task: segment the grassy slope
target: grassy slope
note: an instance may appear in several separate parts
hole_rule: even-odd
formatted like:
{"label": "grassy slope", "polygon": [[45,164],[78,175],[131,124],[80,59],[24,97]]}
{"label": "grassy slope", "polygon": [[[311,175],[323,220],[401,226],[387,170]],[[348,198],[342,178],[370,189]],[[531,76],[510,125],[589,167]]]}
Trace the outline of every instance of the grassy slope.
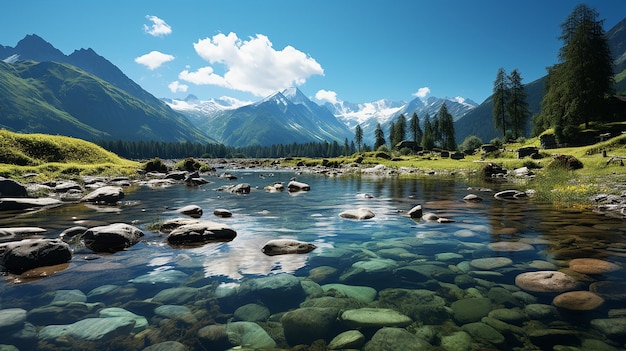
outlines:
{"label": "grassy slope", "polygon": [[69,137],[40,134],[23,134],[15,133],[0,129],[0,176],[19,179],[25,173],[37,173],[40,180],[59,178],[70,178],[82,175],[129,175],[134,173],[139,163],[123,159],[116,155],[92,143],[79,139]]}

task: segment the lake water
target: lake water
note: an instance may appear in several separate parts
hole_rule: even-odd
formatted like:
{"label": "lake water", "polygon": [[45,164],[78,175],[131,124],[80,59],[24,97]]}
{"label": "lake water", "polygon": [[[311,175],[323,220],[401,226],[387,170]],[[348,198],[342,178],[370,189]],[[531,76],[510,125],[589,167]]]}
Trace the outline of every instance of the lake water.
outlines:
{"label": "lake water", "polygon": [[[229,171],[239,179],[233,180],[206,176],[213,183],[193,188],[182,184],[159,188],[136,184],[125,189],[125,199],[116,207],[73,204],[34,213],[0,217],[0,227],[38,226],[47,229],[46,237],[56,238],[63,230],[76,225],[92,226],[120,222],[132,224],[144,231],[143,241],[127,250],[111,254],[98,254],[73,243],[74,255],[70,263],[22,276],[6,275],[0,285],[0,344],[16,345],[20,350],[115,349],[141,349],[166,341],[177,341],[191,349],[227,349],[234,346],[290,348],[298,344],[315,345],[319,350],[341,342],[334,340],[340,333],[358,331],[363,337],[344,348],[372,350],[419,347],[435,350],[552,350],[554,345],[568,345],[567,350],[625,350],[626,337],[626,286],[624,282],[626,258],[626,227],[623,222],[586,211],[558,209],[529,200],[502,201],[494,198],[484,187],[497,191],[516,187],[510,184],[468,184],[451,176],[425,176],[412,178],[353,176],[332,177],[287,171],[250,169]],[[174,248],[165,243],[165,234],[150,232],[148,225],[182,216],[174,210],[191,203],[204,209],[202,218],[226,224],[238,232],[234,240],[190,248]],[[144,317],[147,324],[117,331],[89,341],[78,333],[51,337],[51,325],[67,325],[87,319],[108,317],[100,311],[117,307]],[[591,295],[569,296],[568,308],[552,300],[563,292],[539,292],[516,285],[516,278],[524,272],[560,270],[578,282],[574,291],[595,292]],[[260,250],[271,239],[295,239],[317,245],[312,253],[268,256]],[[382,311],[395,310],[410,322],[390,321],[372,311],[371,324],[346,316],[344,312],[369,307]],[[293,177],[312,186],[310,192],[264,192],[263,187],[274,182],[287,182]],[[3,329],[2,311],[20,309],[27,311],[25,329]],[[286,312],[305,308],[336,313],[336,318],[303,321],[301,317],[285,316]],[[452,220],[448,224],[408,218],[406,211],[419,204],[427,212]],[[361,221],[339,218],[339,212],[367,207],[376,217]],[[214,190],[222,185],[249,183],[253,190],[245,196]],[[583,261],[587,265],[607,265],[606,271],[590,272],[569,266],[577,258],[590,258],[601,261]],[[172,314],[156,308],[162,305],[185,307],[189,310]],[[236,332],[235,322],[244,318],[263,328],[260,332],[244,323]],[[239,307],[249,307],[270,313],[259,319]],[[232,212],[232,218],[218,218],[212,214],[218,207]],[[470,193],[482,197],[482,202],[467,202],[462,199]],[[580,307],[596,297],[602,300],[595,307]],[[293,286],[294,276],[301,282]]]}

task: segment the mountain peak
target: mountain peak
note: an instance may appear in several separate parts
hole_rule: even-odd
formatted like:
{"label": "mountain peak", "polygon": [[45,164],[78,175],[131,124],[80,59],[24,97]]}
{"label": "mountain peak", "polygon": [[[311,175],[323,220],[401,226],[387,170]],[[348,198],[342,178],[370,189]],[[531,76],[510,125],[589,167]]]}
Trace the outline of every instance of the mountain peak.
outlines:
{"label": "mountain peak", "polygon": [[31,59],[37,61],[64,61],[66,57],[64,54],[42,38],[34,34],[29,34],[19,41],[14,49],[16,54],[20,56],[20,59]]}

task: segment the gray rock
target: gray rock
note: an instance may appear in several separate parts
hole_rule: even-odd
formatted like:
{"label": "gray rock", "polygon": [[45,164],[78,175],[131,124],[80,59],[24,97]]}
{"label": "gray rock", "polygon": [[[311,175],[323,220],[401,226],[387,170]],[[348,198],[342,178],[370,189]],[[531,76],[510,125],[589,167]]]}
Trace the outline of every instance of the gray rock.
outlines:
{"label": "gray rock", "polygon": [[399,350],[408,351],[421,351],[430,349],[431,345],[427,342],[421,339],[415,335],[402,328],[385,327],[377,331],[364,347],[364,351],[395,351]]}
{"label": "gray rock", "polygon": [[422,217],[423,213],[422,206],[420,205],[416,205],[407,212],[407,215],[411,218],[415,219],[416,218],[418,219]]}
{"label": "gray rock", "polygon": [[352,210],[347,210],[340,213],[339,215],[341,218],[357,220],[366,220],[375,217],[375,215],[371,210],[363,208],[358,208],[360,209]]}
{"label": "gray rock", "polygon": [[0,333],[13,332],[19,330],[23,328],[26,321],[27,311],[23,309],[19,308],[11,308],[9,309],[4,309],[0,310]]}
{"label": "gray rock", "polygon": [[539,347],[543,350],[553,350],[556,345],[568,345],[572,346],[580,344],[580,332],[573,330],[558,329],[546,328],[542,328],[538,329],[532,329],[527,332],[528,339],[535,345]]}
{"label": "gray rock", "polygon": [[487,298],[469,298],[455,301],[451,306],[455,320],[462,324],[480,321],[483,317],[487,316],[491,309],[491,301]]}
{"label": "gray rock", "polygon": [[404,327],[412,323],[412,319],[409,317],[401,313],[391,309],[381,308],[359,308],[361,309],[347,310],[341,314],[341,319],[348,328],[369,328],[374,327],[378,328],[383,327]]}
{"label": "gray rock", "polygon": [[441,346],[444,350],[449,351],[467,351],[471,350],[473,341],[471,336],[467,333],[463,331],[458,331],[451,334],[447,335],[441,337]]}
{"label": "gray rock", "polygon": [[53,341],[61,337],[66,336],[85,341],[95,341],[104,342],[120,336],[128,336],[133,331],[135,324],[135,320],[130,318],[122,317],[115,317],[113,318],[88,318],[69,325],[49,325],[40,330],[38,334],[38,339],[46,341]]}
{"label": "gray rock", "polygon": [[218,217],[223,218],[229,218],[233,216],[232,212],[226,209],[218,208],[213,211],[213,214]]}
{"label": "gray rock", "polygon": [[247,304],[240,307],[235,310],[233,315],[235,320],[253,322],[260,322],[267,321],[270,316],[270,312],[268,308],[264,306],[258,304],[250,303],[252,304]]}
{"label": "gray rock", "polygon": [[463,199],[464,201],[471,202],[482,202],[483,200],[480,196],[473,194],[467,194]]}
{"label": "gray rock", "polygon": [[25,186],[16,181],[2,177],[0,177],[0,197],[27,197],[27,190]]}
{"label": "gray rock", "polygon": [[161,233],[169,233],[175,229],[182,226],[186,225],[199,223],[200,221],[196,219],[188,218],[176,218],[172,219],[166,220],[165,221],[157,223],[153,225],[154,229],[155,230]]}
{"label": "gray rock", "polygon": [[231,344],[235,346],[243,346],[243,347],[255,350],[260,349],[272,349],[276,347],[276,343],[263,328],[257,324],[252,322],[232,322],[227,325],[226,330]]}
{"label": "gray rock", "polygon": [[208,221],[199,221],[199,222],[183,225],[178,227],[170,232],[166,239],[171,245],[197,245],[217,241],[229,241],[234,239],[237,234],[235,230],[225,225],[216,222]]}
{"label": "gray rock", "polygon": [[106,308],[102,309],[98,312],[100,317],[106,318],[119,317],[124,317],[132,319],[135,321],[134,330],[135,333],[139,332],[147,328],[149,324],[146,318],[129,311],[122,308],[114,307]]}
{"label": "gray rock", "polygon": [[[95,306],[84,303],[76,302],[67,302],[67,303],[56,305],[48,305],[34,308],[29,311],[27,317],[28,321],[38,326],[56,324],[70,324],[86,318],[92,313]],[[97,306],[101,306],[99,303]]]}
{"label": "gray rock", "polygon": [[469,323],[462,326],[462,329],[471,335],[475,339],[483,342],[487,342],[496,346],[503,345],[506,339],[503,335],[496,330],[490,326],[484,323],[478,322],[472,322],[474,323]]}
{"label": "gray rock", "polygon": [[164,341],[166,342],[161,342],[157,344],[152,345],[145,348],[141,351],[188,351],[189,349],[183,344],[177,341]]}
{"label": "gray rock", "polygon": [[65,304],[71,302],[86,302],[87,298],[85,294],[80,290],[76,289],[70,290],[57,290],[51,304]]}
{"label": "gray rock", "polygon": [[267,242],[262,248],[262,252],[269,256],[287,254],[301,254],[308,253],[314,250],[317,247],[313,244],[309,243],[290,239],[275,239]]}
{"label": "gray rock", "polygon": [[288,183],[287,188],[289,192],[306,191],[310,191],[310,185],[305,183],[293,180]]}
{"label": "gray rock", "polygon": [[171,319],[181,321],[187,324],[194,324],[198,321],[189,308],[185,306],[179,305],[164,305],[157,307],[154,311],[157,315]]}
{"label": "gray rock", "polygon": [[141,230],[134,226],[123,223],[116,223],[108,225],[90,228],[81,236],[86,247],[96,252],[114,252],[123,250],[138,243],[140,239],[144,234]]}
{"label": "gray rock", "polygon": [[356,330],[351,330],[341,333],[333,338],[328,345],[328,349],[332,350],[355,349],[360,349],[365,342],[365,337],[360,331]]}
{"label": "gray rock", "polygon": [[321,287],[326,292],[334,290],[345,296],[354,298],[360,301],[368,303],[374,301],[377,294],[377,291],[373,288],[366,286],[358,286],[339,284],[326,284]]}
{"label": "gray rock", "polygon": [[538,304],[529,304],[524,307],[524,311],[530,319],[539,320],[552,320],[558,317],[558,313],[556,307],[551,305],[543,304]]}
{"label": "gray rock", "polygon": [[446,306],[446,302],[443,298],[433,291],[422,289],[405,289],[391,288],[382,290],[379,294],[379,306],[385,308],[390,308],[402,312],[413,319],[425,324],[435,325],[436,324],[442,324],[450,318],[450,314]]}
{"label": "gray rock", "polygon": [[511,309],[499,308],[501,309],[494,309],[488,313],[488,317],[492,318],[508,323],[515,325],[521,326],[527,319],[526,315],[519,308],[515,308]]}
{"label": "gray rock", "polygon": [[60,193],[67,193],[74,192],[79,193],[83,191],[83,188],[77,182],[71,181],[68,181],[57,184],[54,187],[55,192]]}
{"label": "gray rock", "polygon": [[110,204],[115,204],[120,200],[124,198],[124,193],[122,187],[110,186],[105,186],[95,190],[81,198],[81,202],[103,203]]}
{"label": "gray rock", "polygon": [[320,339],[329,339],[330,333],[334,328],[339,310],[332,308],[317,308],[311,307],[309,308],[299,308],[285,313],[281,318],[281,322],[286,340],[291,346],[302,344],[310,344],[314,341]]}
{"label": "gray rock", "polygon": [[621,337],[626,336],[626,317],[622,317],[620,318],[596,319],[591,320],[591,326],[603,334],[610,338]]}
{"label": "gray rock", "polygon": [[65,229],[62,233],[59,234],[59,238],[64,241],[64,242],[69,243],[73,242],[75,239],[81,237],[84,232],[88,230],[88,228],[83,226],[76,226]]}
{"label": "gray rock", "polygon": [[28,270],[39,267],[55,265],[70,261],[72,256],[71,250],[67,244],[58,239],[27,239],[16,242],[6,243],[4,254],[1,256],[0,261],[5,270],[11,273],[20,274]]}
{"label": "gray rock", "polygon": [[512,265],[513,261],[507,257],[490,257],[486,258],[481,258],[470,261],[470,266],[476,269],[487,270],[492,270]]}
{"label": "gray rock", "polygon": [[158,303],[166,304],[181,305],[185,304],[191,301],[195,298],[198,293],[198,289],[191,287],[175,287],[162,290],[153,297],[151,301]]}
{"label": "gray rock", "polygon": [[0,198],[0,211],[19,211],[31,209],[48,208],[55,207],[63,205],[63,202],[61,200],[50,198],[12,198],[7,197],[3,198]]}
{"label": "gray rock", "polygon": [[202,208],[196,205],[187,205],[176,210],[176,212],[189,216],[193,218],[199,218],[203,215],[203,211]]}

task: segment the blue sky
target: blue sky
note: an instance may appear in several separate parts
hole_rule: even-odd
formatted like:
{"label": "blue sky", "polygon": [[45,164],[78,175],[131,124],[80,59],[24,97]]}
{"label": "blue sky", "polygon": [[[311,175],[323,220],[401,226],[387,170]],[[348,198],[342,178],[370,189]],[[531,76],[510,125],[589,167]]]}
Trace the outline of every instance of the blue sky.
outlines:
{"label": "blue sky", "polygon": [[[480,103],[490,95],[497,70],[501,67],[508,71],[518,68],[526,84],[545,75],[547,66],[556,63],[558,50],[563,45],[558,39],[561,24],[580,1],[570,0],[529,0],[519,1],[497,0],[441,0],[433,1],[403,0],[371,1],[367,0],[269,1],[250,0],[176,1],[119,0],[99,1],[69,0],[5,1],[0,12],[0,45],[13,46],[27,34],[37,34],[66,54],[81,48],[91,48],[117,66],[128,76],[157,97],[182,98],[191,93],[203,99],[227,96],[246,101],[254,101],[289,86],[297,86],[314,101],[335,100],[366,102],[382,99],[411,100],[416,96],[465,97]],[[583,2],[598,11],[607,31],[626,16],[626,0],[591,0]]]}

